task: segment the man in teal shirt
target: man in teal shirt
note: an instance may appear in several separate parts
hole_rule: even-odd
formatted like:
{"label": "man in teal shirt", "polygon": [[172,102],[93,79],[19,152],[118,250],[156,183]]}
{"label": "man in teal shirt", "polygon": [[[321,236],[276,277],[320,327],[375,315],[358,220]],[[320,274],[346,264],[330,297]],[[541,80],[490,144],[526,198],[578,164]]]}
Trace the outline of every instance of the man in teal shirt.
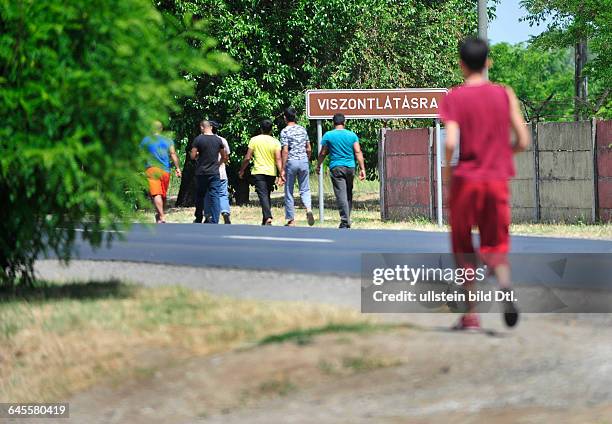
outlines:
{"label": "man in teal shirt", "polygon": [[321,143],[322,147],[319,155],[317,167],[317,173],[320,173],[320,168],[326,156],[330,155],[329,169],[337,204],[339,210],[341,221],[339,228],[351,228],[351,222],[350,215],[352,210],[353,184],[355,172],[355,160],[359,165],[359,179],[363,181],[366,176],[364,160],[357,135],[352,131],[345,129],[345,119],[344,115],[339,113],[333,116],[334,130],[328,131],[323,137]]}

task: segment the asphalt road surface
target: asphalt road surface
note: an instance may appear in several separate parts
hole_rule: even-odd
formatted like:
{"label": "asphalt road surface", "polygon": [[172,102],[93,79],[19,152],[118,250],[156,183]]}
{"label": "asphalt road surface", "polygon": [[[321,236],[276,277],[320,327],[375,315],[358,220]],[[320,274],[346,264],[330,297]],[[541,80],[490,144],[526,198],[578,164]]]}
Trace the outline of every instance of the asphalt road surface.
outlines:
{"label": "asphalt road surface", "polygon": [[[114,241],[110,247],[103,247],[93,250],[87,243],[77,242],[74,259],[116,260],[164,264],[281,271],[349,276],[359,276],[361,271],[361,255],[365,253],[449,253],[449,233],[437,232],[382,230],[346,230],[323,228],[293,227],[267,227],[248,225],[167,224],[154,226],[134,225],[128,232],[120,234],[125,239]],[[511,250],[515,253],[612,253],[612,241],[539,237],[513,236]]]}

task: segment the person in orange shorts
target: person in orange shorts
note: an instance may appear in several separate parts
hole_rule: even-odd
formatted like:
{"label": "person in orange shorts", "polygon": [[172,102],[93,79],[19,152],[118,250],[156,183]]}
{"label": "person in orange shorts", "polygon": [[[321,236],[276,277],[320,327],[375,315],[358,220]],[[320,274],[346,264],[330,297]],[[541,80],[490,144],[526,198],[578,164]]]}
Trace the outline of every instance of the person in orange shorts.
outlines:
{"label": "person in orange shorts", "polygon": [[140,146],[143,148],[147,155],[146,173],[149,186],[149,193],[155,209],[155,219],[156,223],[165,223],[165,219],[164,208],[167,196],[167,192],[170,180],[170,157],[174,163],[176,176],[180,178],[181,174],[180,168],[173,141],[161,135],[163,128],[161,122],[155,121],[153,128],[154,135],[145,137],[141,142]]}

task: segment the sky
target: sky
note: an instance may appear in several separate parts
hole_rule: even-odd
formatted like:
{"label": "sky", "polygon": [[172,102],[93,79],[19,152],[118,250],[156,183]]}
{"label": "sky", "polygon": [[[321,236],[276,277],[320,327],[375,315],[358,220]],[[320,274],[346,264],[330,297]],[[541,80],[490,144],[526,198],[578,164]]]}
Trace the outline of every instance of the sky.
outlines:
{"label": "sky", "polygon": [[537,35],[546,29],[546,24],[544,23],[539,26],[530,27],[527,22],[519,22],[519,19],[527,14],[525,10],[519,6],[520,0],[503,0],[498,5],[496,11],[497,18],[489,23],[488,33],[488,37],[491,43],[505,42],[516,43],[529,40],[530,35]]}

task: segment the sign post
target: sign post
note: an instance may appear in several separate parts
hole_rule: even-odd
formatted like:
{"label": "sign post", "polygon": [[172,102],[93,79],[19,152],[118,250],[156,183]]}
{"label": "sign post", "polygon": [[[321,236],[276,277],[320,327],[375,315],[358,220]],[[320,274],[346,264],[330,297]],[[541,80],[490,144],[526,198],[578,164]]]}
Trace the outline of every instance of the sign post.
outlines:
{"label": "sign post", "polygon": [[[338,90],[310,90],[306,92],[306,109],[308,118],[317,120],[318,153],[321,151],[322,127],[321,119],[330,119],[337,113],[341,113],[348,119],[389,119],[432,118],[436,119],[436,136],[437,158],[436,162],[437,178],[437,217],[438,225],[442,225],[442,159],[439,116],[438,109],[441,101],[447,92],[446,88],[409,88],[411,89],[367,90],[356,89]],[[323,171],[319,176],[319,216],[322,223],[324,216]]]}
{"label": "sign post", "polygon": [[[440,120],[436,118],[435,123],[436,153],[436,179],[437,209],[437,220],[438,226],[443,226],[443,207],[442,184],[442,154],[443,156],[442,147],[440,125]],[[451,166],[448,163],[447,166]]]}
{"label": "sign post", "polygon": [[[324,175],[322,167],[321,168],[318,176],[319,190],[318,188],[319,204],[319,218],[320,222],[324,222],[324,192],[323,181]],[[319,118],[317,121],[317,133],[318,151],[319,155],[322,149],[321,143],[322,139],[322,122]]]}
{"label": "sign post", "polygon": [[[478,0],[477,3],[478,25],[478,37],[483,40],[488,42],[488,19],[487,0]],[[488,79],[488,69],[485,68],[484,76]]]}

